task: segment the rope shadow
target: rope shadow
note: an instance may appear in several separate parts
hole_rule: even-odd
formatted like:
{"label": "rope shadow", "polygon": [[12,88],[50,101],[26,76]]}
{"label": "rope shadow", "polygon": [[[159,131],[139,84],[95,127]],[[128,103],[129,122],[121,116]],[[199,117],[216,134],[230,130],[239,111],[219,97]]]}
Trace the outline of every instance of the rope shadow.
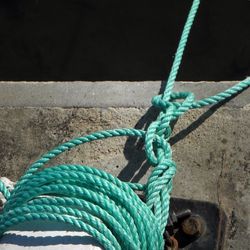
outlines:
{"label": "rope shadow", "polygon": [[186,128],[181,131],[171,138],[170,139],[169,141],[171,146],[175,145],[177,143],[182,140],[188,135],[191,133],[201,125],[210,117],[221,107],[231,100],[233,99],[240,94],[243,90],[236,94],[216,104],[212,106],[206,111],[201,115],[193,122]]}
{"label": "rope shadow", "polygon": [[[129,137],[126,142],[124,148],[123,152],[125,157],[128,161],[127,165],[124,167],[118,175],[118,178],[123,181],[138,182],[146,173],[150,167],[150,164],[147,162],[146,157],[144,150],[144,140],[133,137]],[[152,105],[138,121],[134,128],[147,130],[152,121],[156,120],[160,110],[154,107]],[[165,86],[165,82],[163,80],[161,83],[160,89],[158,94],[162,94],[164,90]]]}
{"label": "rope shadow", "polygon": [[0,244],[7,244],[16,245],[24,247],[50,246],[61,245],[88,245],[99,246],[99,244],[92,238],[94,237],[83,235],[85,236],[74,236],[66,235],[58,236],[60,235],[52,236],[34,236],[22,235],[18,235],[14,233],[7,233],[9,234],[5,234],[3,238],[1,239]]}
{"label": "rope shadow", "polygon": [[[127,165],[124,167],[118,175],[118,178],[123,181],[130,182],[139,182],[141,179],[147,172],[151,165],[147,162],[144,147],[144,143],[142,139],[140,139],[131,137],[127,139],[123,152],[125,157],[128,161]],[[179,142],[195,130],[214,114],[219,108],[240,94],[243,90],[236,94],[208,108],[208,109],[186,128],[182,130],[171,138],[169,142],[171,146]],[[136,129],[142,129],[146,130],[152,121],[156,119],[159,113],[159,110],[152,106],[151,106],[137,123],[135,126]],[[159,93],[160,95],[164,90],[165,86],[165,82],[162,82]],[[177,119],[171,123],[171,128],[174,129]]]}

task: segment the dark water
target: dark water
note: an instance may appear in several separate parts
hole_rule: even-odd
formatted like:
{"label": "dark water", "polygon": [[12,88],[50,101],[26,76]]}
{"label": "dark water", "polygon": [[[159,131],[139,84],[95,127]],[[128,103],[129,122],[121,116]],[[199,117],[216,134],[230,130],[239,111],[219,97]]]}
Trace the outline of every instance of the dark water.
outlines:
{"label": "dark water", "polygon": [[[169,71],[180,34],[192,0],[128,0],[124,1],[110,0],[14,0],[1,0],[0,5],[0,80],[159,80],[165,79]],[[179,76],[177,80],[232,80],[245,78],[250,72],[250,0],[203,0],[193,28]]]}

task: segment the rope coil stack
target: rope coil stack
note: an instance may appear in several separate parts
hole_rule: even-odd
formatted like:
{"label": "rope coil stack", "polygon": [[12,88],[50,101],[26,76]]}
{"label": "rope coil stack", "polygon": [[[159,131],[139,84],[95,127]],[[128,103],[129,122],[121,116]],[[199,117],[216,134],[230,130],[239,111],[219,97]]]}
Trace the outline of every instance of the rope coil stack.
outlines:
{"label": "rope coil stack", "polygon": [[[158,250],[164,248],[164,240],[163,235],[166,226],[169,213],[169,204],[173,178],[176,172],[176,165],[172,158],[172,153],[169,141],[171,134],[170,122],[177,119],[189,110],[214,104],[240,92],[250,86],[250,77],[223,92],[211,97],[196,101],[193,93],[187,92],[176,92],[172,91],[190,30],[194,20],[200,1],[194,0],[183,31],[164,93],[153,98],[151,104],[160,109],[160,113],[156,121],[152,122],[147,131],[132,129],[117,129],[98,132],[71,140],[61,145],[47,153],[34,163],[30,167],[17,183],[11,193],[0,180],[0,191],[5,197],[7,201],[0,215],[0,235],[21,222],[39,220],[54,221],[66,223],[86,232],[96,238],[105,249]],[[144,140],[146,156],[153,168],[151,175],[145,185],[134,183],[123,182],[104,171],[81,165],[57,165],[48,168],[44,166],[51,160],[64,152],[88,142],[118,136],[130,136],[139,137]],[[135,191],[144,191],[146,198],[146,204],[139,198]]]}

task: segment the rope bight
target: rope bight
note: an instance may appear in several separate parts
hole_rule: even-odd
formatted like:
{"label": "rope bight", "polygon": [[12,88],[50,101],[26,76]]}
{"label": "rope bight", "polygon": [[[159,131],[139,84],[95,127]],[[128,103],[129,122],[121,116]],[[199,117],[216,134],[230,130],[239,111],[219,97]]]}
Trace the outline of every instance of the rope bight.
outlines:
{"label": "rope bight", "polygon": [[[169,210],[170,193],[172,189],[172,181],[176,171],[176,165],[172,158],[172,154],[169,139],[171,135],[170,122],[178,118],[189,110],[217,103],[237,93],[250,86],[250,77],[221,93],[201,100],[195,101],[194,93],[186,92],[172,92],[173,87],[187,41],[200,1],[194,0],[183,31],[164,93],[153,98],[151,104],[160,109],[159,117],[148,127],[147,131],[129,128],[117,129],[98,132],[71,140],[57,147],[44,155],[32,165],[20,179],[11,192],[0,181],[0,190],[7,200],[0,215],[0,235],[15,225],[27,221],[42,220],[68,223],[96,238],[105,249],[143,249],[156,250],[165,248],[163,235],[167,222]],[[123,182],[104,171],[81,165],[58,165],[44,168],[46,164],[52,159],[66,151],[88,142],[119,136],[133,136],[142,138],[145,143],[145,150],[147,158],[153,168],[151,175],[146,184],[132,183]],[[135,191],[144,191],[146,199],[145,203],[139,198]]]}

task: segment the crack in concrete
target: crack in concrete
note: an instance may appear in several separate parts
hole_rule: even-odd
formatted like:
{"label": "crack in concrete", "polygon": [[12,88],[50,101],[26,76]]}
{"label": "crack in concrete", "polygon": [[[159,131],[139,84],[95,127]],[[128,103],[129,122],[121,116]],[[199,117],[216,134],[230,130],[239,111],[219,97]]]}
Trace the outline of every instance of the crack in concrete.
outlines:
{"label": "crack in concrete", "polygon": [[216,189],[217,191],[217,202],[220,209],[222,208],[222,203],[220,193],[221,186],[221,182],[223,178],[223,176],[225,165],[225,151],[222,151],[221,162],[220,174],[219,175],[217,181]]}

